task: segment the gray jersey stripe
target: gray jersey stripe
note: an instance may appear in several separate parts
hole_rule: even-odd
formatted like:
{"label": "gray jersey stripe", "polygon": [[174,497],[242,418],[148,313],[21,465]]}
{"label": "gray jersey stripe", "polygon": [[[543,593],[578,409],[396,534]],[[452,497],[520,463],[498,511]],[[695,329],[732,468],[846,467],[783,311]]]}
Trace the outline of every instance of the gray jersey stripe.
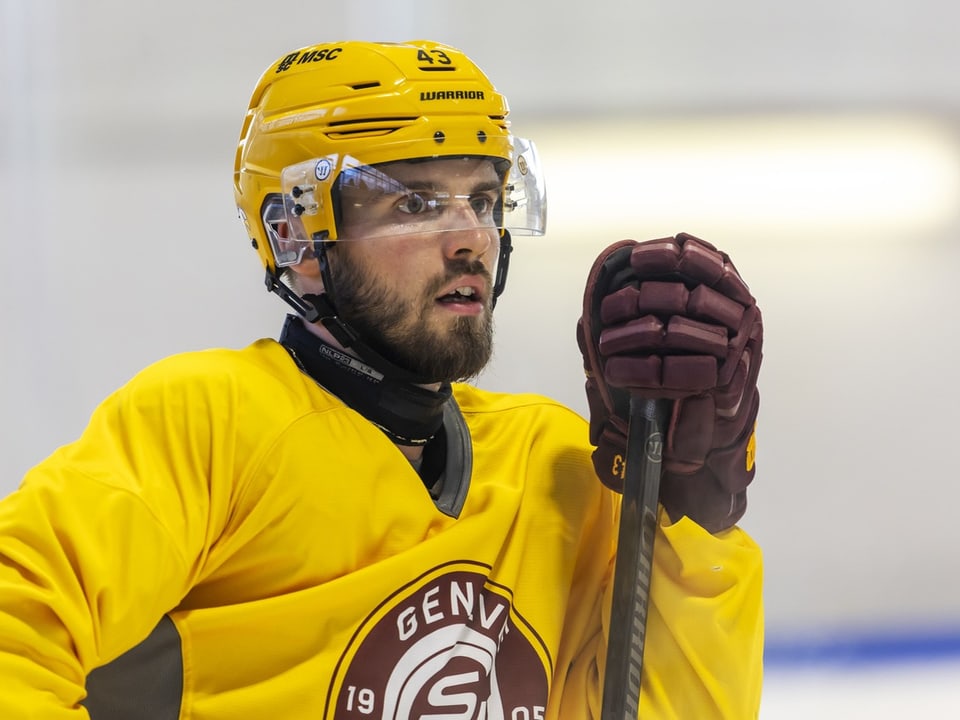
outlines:
{"label": "gray jersey stripe", "polygon": [[175,623],[165,615],[148,637],[142,642],[108,664],[94,670],[88,675],[86,684],[87,698],[82,702],[93,720],[114,720],[134,718],[149,720],[178,720],[183,690],[183,668],[180,639]]}

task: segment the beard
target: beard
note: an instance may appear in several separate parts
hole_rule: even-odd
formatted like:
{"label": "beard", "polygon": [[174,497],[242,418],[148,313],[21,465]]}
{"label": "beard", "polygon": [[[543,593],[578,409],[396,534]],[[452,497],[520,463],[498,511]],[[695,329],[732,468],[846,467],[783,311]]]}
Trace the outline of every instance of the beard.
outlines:
{"label": "beard", "polygon": [[345,253],[337,253],[330,263],[333,296],[339,317],[354,329],[369,346],[388,360],[428,382],[453,382],[474,377],[486,366],[492,355],[493,333],[492,305],[490,297],[486,298],[484,312],[478,317],[457,316],[445,329],[429,324],[427,319],[442,288],[456,278],[466,274],[485,277],[488,289],[492,287],[490,274],[481,262],[461,259],[448,260],[444,274],[431,281],[419,297],[403,298],[377,282]]}

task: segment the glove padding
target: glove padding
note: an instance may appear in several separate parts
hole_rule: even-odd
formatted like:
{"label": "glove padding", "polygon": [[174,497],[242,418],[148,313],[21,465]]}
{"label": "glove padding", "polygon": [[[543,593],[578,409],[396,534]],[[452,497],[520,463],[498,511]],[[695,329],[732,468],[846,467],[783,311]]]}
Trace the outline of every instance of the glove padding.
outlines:
{"label": "glove padding", "polygon": [[583,313],[576,331],[584,361],[594,467],[603,483],[622,492],[630,394],[673,401],[665,435],[660,500],[673,521],[686,515],[713,533],[731,527],[742,517],[746,507],[746,489],[754,475],[754,429],[760,400],[756,385],[762,354],[762,319],[756,302],[727,255],[703,240],[681,232],[678,236],[639,243],[628,239],[609,246],[597,257],[586,283]]}

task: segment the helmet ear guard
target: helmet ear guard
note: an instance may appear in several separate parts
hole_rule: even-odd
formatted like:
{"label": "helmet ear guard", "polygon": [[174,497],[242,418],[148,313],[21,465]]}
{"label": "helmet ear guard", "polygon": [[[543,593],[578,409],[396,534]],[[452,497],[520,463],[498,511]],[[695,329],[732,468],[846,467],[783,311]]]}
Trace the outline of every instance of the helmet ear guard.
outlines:
{"label": "helmet ear guard", "polygon": [[302,234],[301,230],[292,223],[290,214],[287,210],[287,201],[283,195],[274,193],[265,197],[260,216],[264,232],[275,260],[276,268],[287,267],[301,262],[309,246],[299,239]]}

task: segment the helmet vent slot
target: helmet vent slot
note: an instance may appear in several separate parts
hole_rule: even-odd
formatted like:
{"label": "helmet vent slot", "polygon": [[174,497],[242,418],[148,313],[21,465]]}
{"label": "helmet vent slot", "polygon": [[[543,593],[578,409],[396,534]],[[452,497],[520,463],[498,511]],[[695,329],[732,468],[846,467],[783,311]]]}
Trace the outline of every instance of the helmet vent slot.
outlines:
{"label": "helmet vent slot", "polygon": [[378,87],[382,84],[378,81],[369,82],[354,84],[349,87],[354,90],[360,90]]}
{"label": "helmet vent slot", "polygon": [[332,139],[339,138],[363,136],[375,137],[386,135],[416,123],[417,117],[373,117],[331,122],[327,125],[326,136]]}
{"label": "helmet vent slot", "polygon": [[371,118],[360,118],[348,120],[336,121],[328,123],[328,127],[340,127],[350,125],[356,125],[361,126],[371,124],[394,123],[411,123],[416,121],[417,117],[373,117]]}

